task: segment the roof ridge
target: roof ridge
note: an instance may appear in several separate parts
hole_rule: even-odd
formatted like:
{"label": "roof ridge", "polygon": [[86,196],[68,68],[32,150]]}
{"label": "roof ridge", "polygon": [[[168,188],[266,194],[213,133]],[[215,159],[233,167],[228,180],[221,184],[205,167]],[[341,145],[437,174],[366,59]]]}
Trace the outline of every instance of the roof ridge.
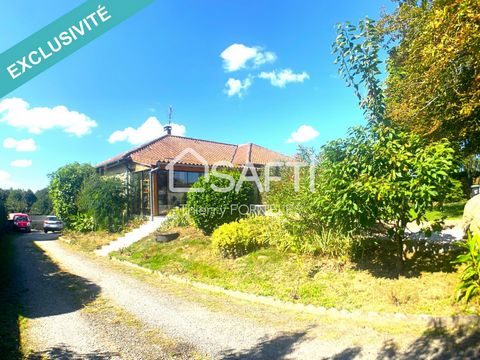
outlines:
{"label": "roof ridge", "polygon": [[247,163],[251,163],[252,146],[252,144],[254,143],[249,142],[251,143],[248,143],[249,148],[247,160]]}
{"label": "roof ridge", "polygon": [[184,139],[186,139],[198,141],[212,143],[237,147],[239,146],[236,144],[222,142],[209,140],[201,139],[197,138],[189,137],[174,135],[169,135],[170,137],[174,137]]}

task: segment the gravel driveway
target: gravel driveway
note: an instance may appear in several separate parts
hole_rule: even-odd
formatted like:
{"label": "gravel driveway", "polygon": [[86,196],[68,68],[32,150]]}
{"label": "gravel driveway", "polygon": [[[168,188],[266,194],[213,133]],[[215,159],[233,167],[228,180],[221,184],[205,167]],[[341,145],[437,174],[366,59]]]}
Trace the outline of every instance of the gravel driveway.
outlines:
{"label": "gravel driveway", "polygon": [[22,302],[22,314],[27,320],[24,338],[25,349],[29,351],[29,358],[74,359],[161,359],[166,358],[267,359],[331,359],[377,358],[387,343],[394,344],[398,352],[417,337],[402,333],[402,323],[395,338],[366,324],[360,324],[344,319],[319,318],[282,311],[224,298],[176,284],[164,283],[153,275],[136,273],[132,269],[74,251],[50,234],[33,233],[22,235],[15,239],[18,281]]}

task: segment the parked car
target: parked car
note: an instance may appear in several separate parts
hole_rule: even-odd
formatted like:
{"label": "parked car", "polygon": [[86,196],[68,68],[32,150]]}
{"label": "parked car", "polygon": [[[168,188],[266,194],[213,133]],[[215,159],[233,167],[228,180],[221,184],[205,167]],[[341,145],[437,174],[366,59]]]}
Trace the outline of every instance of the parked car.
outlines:
{"label": "parked car", "polygon": [[51,215],[52,216],[47,216],[45,220],[44,219],[43,228],[44,232],[47,233],[50,231],[54,232],[63,230],[64,226],[64,223],[55,216]]}
{"label": "parked car", "polygon": [[31,221],[28,215],[23,213],[12,213],[14,214],[9,214],[9,221],[14,230],[21,231],[31,232]]}

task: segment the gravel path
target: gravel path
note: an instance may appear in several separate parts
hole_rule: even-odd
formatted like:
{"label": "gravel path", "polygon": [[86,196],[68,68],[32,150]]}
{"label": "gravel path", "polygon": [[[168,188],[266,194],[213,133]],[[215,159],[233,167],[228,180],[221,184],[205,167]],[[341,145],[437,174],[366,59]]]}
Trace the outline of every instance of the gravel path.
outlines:
{"label": "gravel path", "polygon": [[135,274],[132,270],[104,259],[95,258],[73,251],[50,235],[33,233],[20,236],[15,240],[18,263],[18,281],[22,292],[23,314],[28,320],[25,339],[31,352],[30,358],[75,359],[148,359],[209,357],[219,359],[364,359],[377,358],[388,342],[394,343],[397,351],[415,337],[399,333],[396,339],[365,324],[360,325],[348,320],[314,317],[279,311],[263,306],[235,301],[174,284],[154,284],[152,280],[139,277],[156,278],[147,274]]}

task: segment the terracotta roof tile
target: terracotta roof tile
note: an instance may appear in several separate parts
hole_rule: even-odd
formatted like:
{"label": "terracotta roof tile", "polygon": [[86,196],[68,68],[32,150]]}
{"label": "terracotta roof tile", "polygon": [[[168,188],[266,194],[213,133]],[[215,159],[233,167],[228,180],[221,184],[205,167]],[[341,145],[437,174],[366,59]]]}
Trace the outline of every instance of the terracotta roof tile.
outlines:
{"label": "terracotta roof tile", "polygon": [[[268,162],[281,160],[288,161],[293,159],[284,155],[254,144],[236,145],[190,138],[170,135],[166,135],[157,139],[116,156],[97,165],[97,167],[107,166],[121,160],[131,159],[133,161],[141,164],[154,166],[158,163],[167,163],[171,161],[186,149],[191,149],[207,161],[209,165],[222,161],[230,162],[238,166],[244,165],[248,163],[252,163],[258,165],[263,165]],[[203,165],[201,159],[197,158],[193,152],[187,152],[178,163],[193,165]]]}

